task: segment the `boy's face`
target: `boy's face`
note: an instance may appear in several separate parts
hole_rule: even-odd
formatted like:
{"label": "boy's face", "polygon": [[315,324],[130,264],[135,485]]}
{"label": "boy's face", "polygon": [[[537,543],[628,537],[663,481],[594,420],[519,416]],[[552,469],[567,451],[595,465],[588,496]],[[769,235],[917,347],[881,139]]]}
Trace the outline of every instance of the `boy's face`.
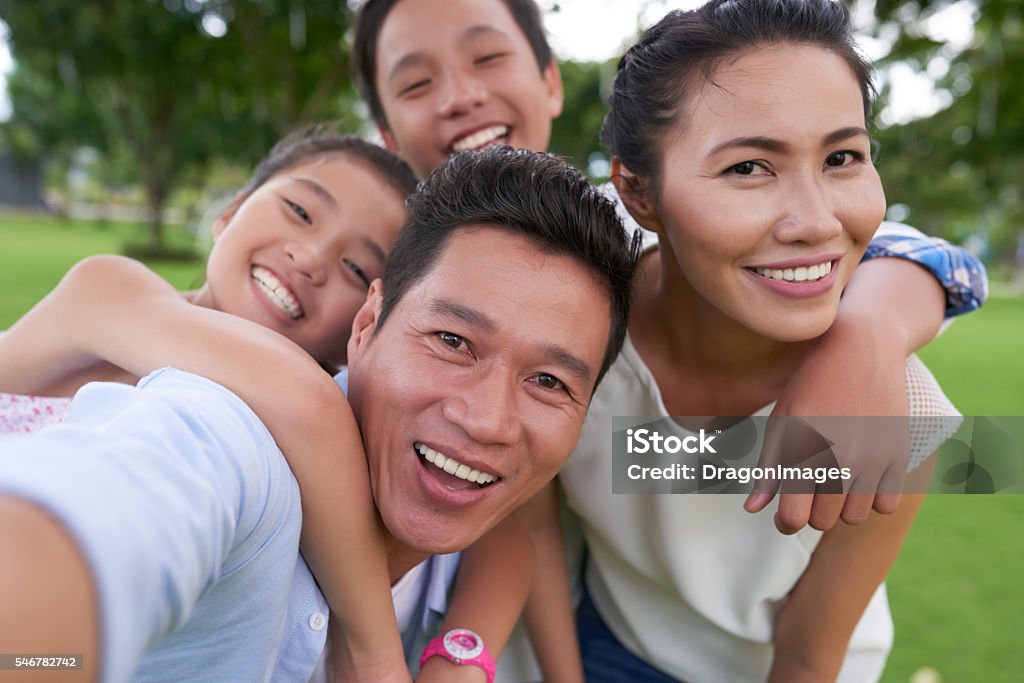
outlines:
{"label": "boy's face", "polygon": [[401,0],[388,13],[378,35],[376,55],[376,86],[388,125],[380,129],[387,147],[404,159],[421,178],[454,152],[500,143],[540,151],[547,150],[552,121],[562,110],[562,88],[557,66],[553,61],[541,71],[526,37],[502,0]]}

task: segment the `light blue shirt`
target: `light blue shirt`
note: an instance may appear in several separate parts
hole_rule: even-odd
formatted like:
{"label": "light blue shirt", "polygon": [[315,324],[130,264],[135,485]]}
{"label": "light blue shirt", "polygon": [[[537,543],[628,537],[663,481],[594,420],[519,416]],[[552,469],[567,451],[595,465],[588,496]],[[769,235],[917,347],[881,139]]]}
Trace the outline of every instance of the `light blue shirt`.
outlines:
{"label": "light blue shirt", "polygon": [[[59,518],[77,541],[91,569],[98,593],[102,628],[102,681],[307,681],[326,645],[327,604],[298,550],[301,513],[298,486],[280,450],[256,415],[235,394],[204,378],[168,368],[145,377],[137,386],[109,383],[88,384],[76,396],[65,423],[27,436],[0,440],[0,491],[33,500]],[[409,661],[415,661],[443,617],[458,560],[458,554],[431,558],[418,618],[403,636]]]}

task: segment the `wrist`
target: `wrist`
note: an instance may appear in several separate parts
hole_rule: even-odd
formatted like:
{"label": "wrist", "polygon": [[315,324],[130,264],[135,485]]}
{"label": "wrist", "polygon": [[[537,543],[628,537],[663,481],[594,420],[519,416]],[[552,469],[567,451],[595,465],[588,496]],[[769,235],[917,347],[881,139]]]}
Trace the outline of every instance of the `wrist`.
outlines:
{"label": "wrist", "polygon": [[432,639],[425,649],[420,659],[421,669],[432,659],[441,658],[457,666],[466,666],[477,668],[483,672],[487,683],[493,683],[495,674],[496,663],[493,657],[487,649],[481,637],[476,633],[467,629],[451,629],[443,635]]}

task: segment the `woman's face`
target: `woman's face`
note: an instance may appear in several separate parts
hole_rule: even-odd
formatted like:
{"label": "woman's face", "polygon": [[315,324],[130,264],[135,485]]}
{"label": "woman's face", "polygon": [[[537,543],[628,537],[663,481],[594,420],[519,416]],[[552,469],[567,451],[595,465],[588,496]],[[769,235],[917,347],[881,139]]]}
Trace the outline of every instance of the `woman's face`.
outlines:
{"label": "woman's face", "polygon": [[655,200],[656,226],[668,241],[682,273],[699,296],[726,315],[763,336],[783,341],[801,341],[821,335],[833,322],[842,291],[884,215],[885,199],[878,174],[871,161],[860,87],[849,66],[836,54],[816,47],[785,45],[751,51],[721,65],[709,83],[690,95],[683,108],[685,123],[665,137],[661,185]]}
{"label": "woman's face", "polygon": [[382,274],[385,255],[392,248],[405,217],[403,199],[396,190],[365,164],[345,154],[334,154],[297,164],[275,175],[221,217],[214,227],[216,240],[206,267],[207,281],[195,302],[262,324],[293,340],[319,362],[342,363],[355,314],[364,301],[369,283]]}

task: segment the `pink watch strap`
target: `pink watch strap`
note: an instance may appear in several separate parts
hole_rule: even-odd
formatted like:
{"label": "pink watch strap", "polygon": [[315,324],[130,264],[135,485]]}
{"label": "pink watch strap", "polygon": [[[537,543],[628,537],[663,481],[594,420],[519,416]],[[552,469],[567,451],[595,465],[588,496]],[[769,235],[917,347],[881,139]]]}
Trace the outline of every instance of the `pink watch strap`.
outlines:
{"label": "pink watch strap", "polygon": [[433,656],[440,656],[459,665],[472,665],[480,667],[485,672],[487,683],[494,683],[496,664],[494,658],[487,649],[481,637],[474,632],[467,629],[453,629],[443,635],[432,639],[425,649],[420,659],[420,668]]}

